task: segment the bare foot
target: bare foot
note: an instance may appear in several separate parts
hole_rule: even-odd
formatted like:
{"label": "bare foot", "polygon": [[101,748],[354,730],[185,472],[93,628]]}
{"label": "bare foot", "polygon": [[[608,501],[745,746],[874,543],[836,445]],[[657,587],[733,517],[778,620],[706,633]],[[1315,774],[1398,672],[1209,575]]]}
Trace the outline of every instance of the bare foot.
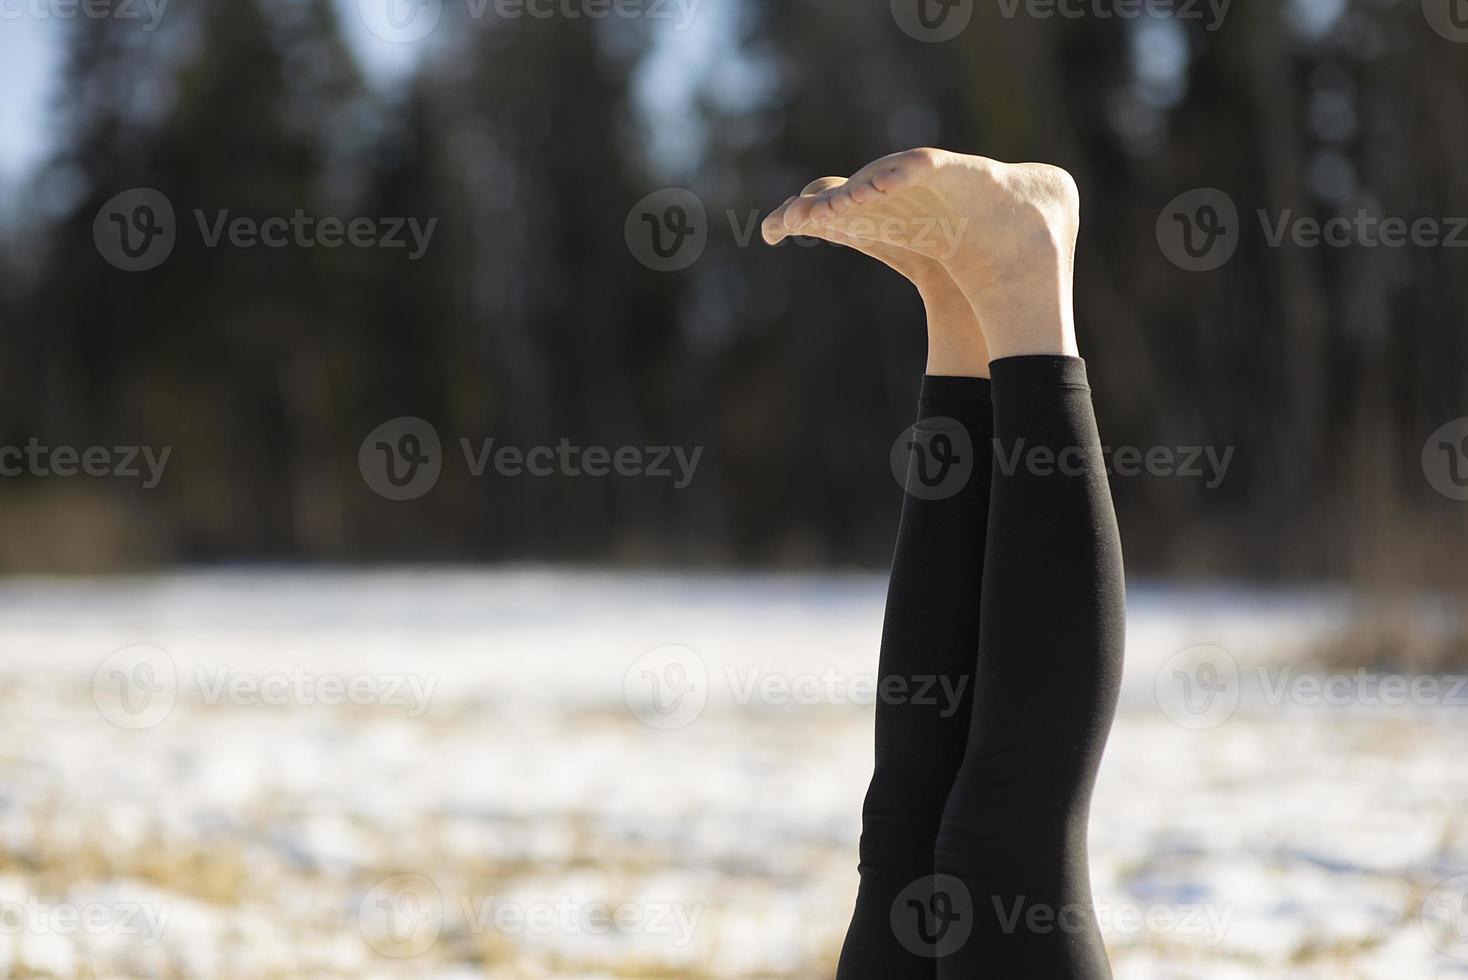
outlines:
{"label": "bare foot", "polygon": [[844,183],[832,183],[803,193],[780,209],[780,222],[766,221],[765,238],[772,245],[795,233],[846,243],[863,242],[902,249],[939,263],[962,292],[984,328],[990,353],[996,358],[1026,354],[1077,354],[1072,297],[1074,251],[1079,224],[1079,194],[1074,181],[1063,169],[1043,164],[1010,164],[928,147],[887,156],[866,166]]}
{"label": "bare foot", "polygon": [[[988,378],[989,352],[982,329],[966,297],[939,261],[917,252],[874,239],[855,238],[836,228],[827,228],[818,236],[834,243],[849,247],[882,262],[909,280],[917,288],[926,309],[929,341],[926,373],[930,375]],[[783,241],[784,215],[790,205],[804,198],[839,188],[848,181],[840,177],[825,177],[812,182],[796,197],[791,198],[763,221],[763,235],[769,242],[776,233]]]}

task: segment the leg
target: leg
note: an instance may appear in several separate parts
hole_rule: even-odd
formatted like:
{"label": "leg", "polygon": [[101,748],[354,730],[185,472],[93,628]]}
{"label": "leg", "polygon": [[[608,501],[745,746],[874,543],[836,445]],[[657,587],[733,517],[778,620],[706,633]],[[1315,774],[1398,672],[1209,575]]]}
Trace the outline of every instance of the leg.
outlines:
{"label": "leg", "polygon": [[[973,910],[973,931],[964,944],[939,962],[939,978],[1001,977],[1102,978],[1111,976],[1091,900],[1086,843],[1090,796],[1116,704],[1123,646],[1124,604],[1121,553],[1082,361],[1074,357],[1028,356],[993,361],[996,449],[980,645],[968,749],[945,809],[936,849],[936,872],[960,882],[959,899]],[[1020,448],[1029,456],[1011,469],[1008,462]]]}
{"label": "leg", "polygon": [[[879,685],[893,684],[899,696],[877,698],[875,768],[863,809],[859,895],[838,968],[837,980],[883,980],[934,977],[934,962],[915,928],[893,927],[894,904],[931,879],[939,826],[952,783],[965,754],[975,656],[979,639],[980,603],[989,497],[992,429],[988,380],[929,376],[924,379],[916,432],[962,426],[973,448],[974,471],[964,487],[947,499],[922,499],[910,492],[905,496],[890,579],[878,672]],[[916,487],[915,456],[908,475],[909,487]],[[923,698],[900,696],[925,691]]]}
{"label": "leg", "polygon": [[938,977],[956,980],[983,977],[1105,978],[1110,974],[1090,895],[1085,843],[1090,795],[1118,696],[1124,628],[1124,591],[1120,548],[1084,372],[1075,341],[1070,286],[1080,204],[1074,183],[1065,172],[1038,164],[1010,165],[935,150],[916,150],[879,160],[842,185],[809,195],[785,209],[780,233],[837,234],[895,244],[941,262],[982,322],[991,351],[996,445],[972,716],[966,753],[944,809],[935,850],[934,912],[940,912]]}
{"label": "leg", "polygon": [[[900,248],[832,233],[825,237],[869,254],[899,271],[916,285],[924,301],[928,326],[928,360],[914,433],[919,441],[939,436],[955,439],[961,453],[968,446],[970,477],[952,492],[927,493],[918,482],[916,453],[909,456],[909,493],[905,495],[890,580],[878,671],[879,683],[895,694],[877,698],[875,767],[863,810],[859,895],[838,968],[839,980],[934,977],[935,963],[912,935],[893,929],[893,905],[932,878],[934,849],[943,808],[966,747],[978,626],[992,459],[992,425],[986,340],[965,297],[938,262]],[[842,184],[839,178],[825,178],[805,188],[807,195]],[[767,232],[783,221],[783,207],[766,221]]]}

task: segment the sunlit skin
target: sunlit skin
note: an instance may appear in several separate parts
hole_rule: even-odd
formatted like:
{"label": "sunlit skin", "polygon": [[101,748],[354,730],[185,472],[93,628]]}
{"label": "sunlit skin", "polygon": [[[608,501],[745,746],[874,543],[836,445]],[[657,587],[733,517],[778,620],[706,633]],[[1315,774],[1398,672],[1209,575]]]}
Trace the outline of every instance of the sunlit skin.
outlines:
{"label": "sunlit skin", "polygon": [[833,177],[816,180],[769,215],[761,226],[766,243],[774,245],[793,235],[814,237],[853,247],[887,264],[916,284],[929,313],[929,373],[986,378],[990,359],[1043,354],[1078,356],[1072,301],[1074,251],[1079,225],[1079,195],[1074,180],[1062,169],[1044,164],[1010,164],[928,147],[879,158],[846,179]]}

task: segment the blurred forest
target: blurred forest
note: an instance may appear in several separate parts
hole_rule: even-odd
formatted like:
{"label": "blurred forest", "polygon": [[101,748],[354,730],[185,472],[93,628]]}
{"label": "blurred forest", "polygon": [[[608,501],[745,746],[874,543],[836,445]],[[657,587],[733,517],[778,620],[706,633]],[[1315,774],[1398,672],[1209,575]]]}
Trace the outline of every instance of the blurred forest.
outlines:
{"label": "blurred forest", "polygon": [[[1105,439],[1111,446],[1235,448],[1221,485],[1173,476],[1113,480],[1131,571],[1150,575],[1344,580],[1367,586],[1462,587],[1468,510],[1423,479],[1423,444],[1443,423],[1468,414],[1468,256],[1462,248],[1271,247],[1254,214],[1468,216],[1468,48],[1431,27],[1419,2],[1237,0],[1221,25],[1177,17],[1006,18],[1001,4],[977,3],[972,24],[955,41],[925,44],[900,31],[886,1],[702,0],[698,32],[650,18],[474,17],[451,1],[408,72],[381,77],[357,61],[344,29],[355,8],[321,0],[179,0],[151,33],[125,21],[71,20],[53,112],[57,150],[11,202],[0,263],[0,444],[173,446],[169,473],[154,490],[124,479],[0,478],[0,569],[74,571],[213,561],[549,560],[772,565],[885,564],[900,500],[887,452],[912,413],[924,354],[920,307],[910,286],[835,247],[763,247],[752,223],[814,176],[848,173],[885,152],[925,144],[1070,168],[1085,195],[1077,313]],[[456,440],[492,437],[509,445],[704,446],[696,477],[685,490],[651,479],[471,477]],[[242,214],[437,218],[427,254],[410,262],[401,248],[208,248],[193,228],[194,208]],[[375,494],[358,471],[358,445],[376,425],[406,414],[431,420],[446,444],[442,479],[428,496],[396,503]],[[160,189],[178,210],[178,245],[158,269],[126,273],[99,256],[92,225],[105,201],[135,186]],[[638,262],[623,235],[630,208],[660,187],[689,187],[708,208],[708,248],[689,269],[659,273]],[[1184,271],[1159,249],[1156,226],[1169,201],[1196,187],[1225,190],[1244,217],[1236,256],[1214,272]]]}

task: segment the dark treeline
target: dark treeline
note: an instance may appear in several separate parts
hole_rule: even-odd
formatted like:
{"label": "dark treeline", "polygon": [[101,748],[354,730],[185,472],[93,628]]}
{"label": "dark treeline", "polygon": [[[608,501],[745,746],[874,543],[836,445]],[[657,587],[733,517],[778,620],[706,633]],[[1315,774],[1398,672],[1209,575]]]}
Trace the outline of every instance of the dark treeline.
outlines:
{"label": "dark treeline", "polygon": [[[1310,247],[1269,241],[1279,221],[1370,215],[1442,219],[1468,214],[1468,47],[1435,31],[1418,3],[1349,2],[1338,17],[1315,16],[1319,4],[1239,1],[1223,22],[1167,17],[1038,18],[983,2],[958,40],[923,44],[899,29],[888,4],[829,0],[703,0],[690,30],[653,18],[473,17],[451,2],[407,74],[366,69],[330,0],[191,0],[149,33],[128,22],[69,21],[65,71],[54,87],[55,155],[23,188],[0,260],[0,445],[173,447],[165,478],[148,490],[137,480],[19,476],[0,479],[0,567],[86,569],[170,561],[528,559],[879,565],[887,559],[899,497],[887,453],[911,412],[924,355],[920,310],[910,286],[835,247],[762,247],[753,222],[815,175],[847,173],[884,152],[924,144],[1067,166],[1085,195],[1077,310],[1105,436],[1112,447],[1232,450],[1223,476],[1118,476],[1114,483],[1132,569],[1156,574],[1328,577],[1376,585],[1459,583],[1468,507],[1437,492],[1423,473],[1423,444],[1443,423],[1468,414],[1468,251],[1445,247]],[[471,476],[460,443],[704,448],[694,479]],[[408,248],[243,248],[206,241],[220,212],[256,219],[303,214],[435,222],[421,259]],[[358,445],[375,426],[401,415],[428,419],[444,441],[442,478],[426,497],[397,503],[376,495],[358,471]],[[689,269],[659,273],[638,262],[623,233],[635,202],[671,185],[694,190],[707,208],[708,248]],[[93,221],[113,195],[136,186],[161,190],[176,211],[177,241],[165,263],[146,272],[122,272],[100,256]],[[1220,269],[1188,272],[1165,255],[1156,231],[1168,202],[1194,188],[1218,188],[1237,206],[1237,254]]]}

